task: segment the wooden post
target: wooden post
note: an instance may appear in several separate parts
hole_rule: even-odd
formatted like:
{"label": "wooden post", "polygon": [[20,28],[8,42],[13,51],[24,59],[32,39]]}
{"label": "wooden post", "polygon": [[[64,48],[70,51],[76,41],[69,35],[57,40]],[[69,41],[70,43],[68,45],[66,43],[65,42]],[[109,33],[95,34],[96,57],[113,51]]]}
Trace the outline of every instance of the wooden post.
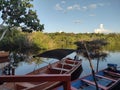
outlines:
{"label": "wooden post", "polygon": [[15,69],[16,68],[12,67],[12,75],[15,75]]}
{"label": "wooden post", "polygon": [[64,86],[65,90],[71,90],[70,86],[71,76],[70,74],[43,74],[41,75],[4,75],[0,76],[0,81],[3,82],[35,82],[46,81],[50,82],[48,81],[57,81],[55,82],[59,81],[64,82]]}
{"label": "wooden post", "polygon": [[63,88],[64,86],[64,90],[71,90],[70,81],[64,81]]}

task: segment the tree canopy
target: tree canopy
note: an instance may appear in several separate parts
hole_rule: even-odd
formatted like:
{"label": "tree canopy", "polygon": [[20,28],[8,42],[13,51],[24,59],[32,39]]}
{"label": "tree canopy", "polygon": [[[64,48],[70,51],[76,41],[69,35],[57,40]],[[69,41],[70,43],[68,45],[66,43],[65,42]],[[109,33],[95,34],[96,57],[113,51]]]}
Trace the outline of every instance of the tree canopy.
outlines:
{"label": "tree canopy", "polygon": [[3,26],[4,24],[10,27],[16,26],[17,27],[21,27],[23,31],[29,31],[33,30],[38,31],[42,31],[44,29],[44,25],[42,24],[40,24],[40,20],[39,20],[37,15],[35,10],[34,12],[33,9],[33,4],[31,4],[31,1],[34,1],[32,0],[0,0],[0,5],[1,17],[3,21],[2,24]]}

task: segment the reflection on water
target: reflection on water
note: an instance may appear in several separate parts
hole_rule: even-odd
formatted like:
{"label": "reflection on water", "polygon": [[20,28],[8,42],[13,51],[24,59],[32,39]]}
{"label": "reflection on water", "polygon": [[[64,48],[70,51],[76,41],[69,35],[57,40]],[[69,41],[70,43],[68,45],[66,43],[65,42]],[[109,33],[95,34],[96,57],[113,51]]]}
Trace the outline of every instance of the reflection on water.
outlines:
{"label": "reflection on water", "polygon": [[36,63],[36,61],[30,62],[32,63],[24,62],[20,62],[19,65],[15,70],[15,75],[23,75],[33,71],[34,70],[35,70],[44,66],[48,65],[49,63],[53,63],[59,60],[55,59],[53,59],[41,58],[42,59],[41,63]]}
{"label": "reflection on water", "polygon": [[[106,68],[108,63],[111,63],[118,64],[118,68],[120,65],[120,59],[119,61],[120,56],[120,52],[110,52],[108,57],[104,60],[101,60],[99,63],[99,70]],[[83,60],[82,67],[83,65],[83,72],[81,76],[83,76],[87,74],[91,73],[91,70],[89,66],[89,62],[87,60]],[[97,60],[92,60],[93,66],[94,64],[94,68],[96,71],[97,64]]]}
{"label": "reflection on water", "polygon": [[[18,68],[17,66],[15,70],[15,75],[23,75],[28,73],[32,71],[42,67],[46,65],[48,65],[48,63],[53,63],[59,60],[55,59],[49,59],[41,58],[42,60],[42,64],[41,62],[37,62],[36,59],[34,62],[34,60],[31,62],[21,62],[18,64]],[[120,65],[120,59],[119,61],[120,57],[120,52],[110,52],[106,59],[104,60],[100,60],[99,65],[99,70],[103,69],[107,67],[107,63],[113,63],[118,64],[119,67]],[[83,59],[82,65],[83,67],[83,71],[81,76],[83,76],[87,74],[91,73],[91,69],[90,69],[88,60],[82,57],[79,57]],[[92,60],[93,66],[94,64],[94,68],[96,71],[97,64],[97,60]],[[67,56],[68,57],[75,58],[73,57],[77,54],[75,52]]]}

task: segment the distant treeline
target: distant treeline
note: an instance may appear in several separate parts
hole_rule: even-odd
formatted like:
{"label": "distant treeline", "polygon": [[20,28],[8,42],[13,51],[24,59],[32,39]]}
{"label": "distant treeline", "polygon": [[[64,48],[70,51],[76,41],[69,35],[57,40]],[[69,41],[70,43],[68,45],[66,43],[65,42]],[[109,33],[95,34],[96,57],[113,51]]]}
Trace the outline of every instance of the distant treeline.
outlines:
{"label": "distant treeline", "polygon": [[[75,49],[78,47],[74,44],[76,41],[87,40],[104,39],[109,43],[109,44],[103,48],[106,50],[111,51],[120,51],[120,33],[101,34],[89,33],[80,33],[76,34],[72,33],[63,33],[65,32],[60,33],[56,32],[57,33],[48,33],[38,32],[26,33],[14,30],[13,30],[11,34],[9,32],[5,37],[0,43],[0,50],[5,49],[5,50],[16,51],[24,52],[28,50],[31,50],[32,53],[36,53],[42,50],[45,50],[57,48],[70,48]],[[14,49],[11,48],[15,47],[14,48]],[[15,49],[17,50],[14,50]]]}
{"label": "distant treeline", "polygon": [[104,34],[86,33],[80,33],[76,34],[72,33],[63,33],[65,32],[59,33],[46,33],[36,32],[34,33],[28,34],[29,38],[30,36],[32,40],[39,48],[43,49],[47,49],[62,48],[71,48],[76,49],[77,46],[74,44],[76,41],[87,40],[102,39],[105,39],[108,43],[108,45],[103,48],[109,51],[120,51],[120,33],[116,33]]}

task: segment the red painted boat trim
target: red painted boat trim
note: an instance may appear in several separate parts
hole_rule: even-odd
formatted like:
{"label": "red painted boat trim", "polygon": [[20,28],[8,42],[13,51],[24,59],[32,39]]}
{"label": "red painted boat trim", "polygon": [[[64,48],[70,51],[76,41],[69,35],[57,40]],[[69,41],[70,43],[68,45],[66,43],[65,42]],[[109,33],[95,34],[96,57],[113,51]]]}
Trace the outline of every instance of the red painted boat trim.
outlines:
{"label": "red painted boat trim", "polygon": [[[62,81],[64,84],[64,89],[67,90],[71,90],[70,82],[71,80],[71,75],[69,74],[50,74],[52,75],[48,74],[50,75],[46,74],[41,74],[43,75],[21,75],[23,76],[19,75],[15,76],[17,75],[8,75],[10,76],[6,75],[0,76],[0,81],[3,82],[28,82],[32,81],[33,82],[48,81]],[[35,90],[34,88],[33,90]]]}

